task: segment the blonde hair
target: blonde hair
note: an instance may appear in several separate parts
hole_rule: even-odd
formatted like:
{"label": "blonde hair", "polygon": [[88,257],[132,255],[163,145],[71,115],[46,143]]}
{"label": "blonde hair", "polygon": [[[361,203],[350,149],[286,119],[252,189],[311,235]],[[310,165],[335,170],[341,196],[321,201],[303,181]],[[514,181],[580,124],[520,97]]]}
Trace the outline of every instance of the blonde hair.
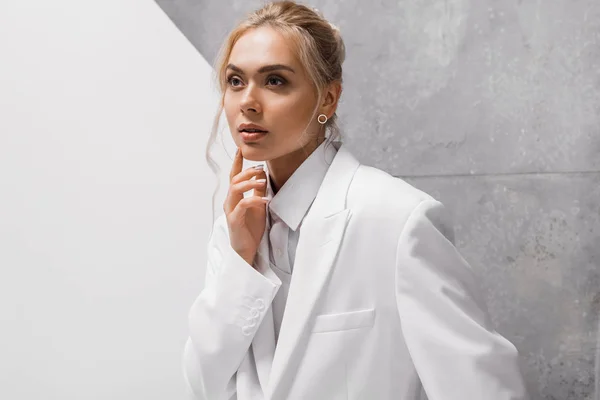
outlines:
{"label": "blonde hair", "polygon": [[[230,55],[235,44],[242,35],[251,29],[268,26],[274,29],[290,41],[300,61],[312,82],[317,92],[317,98],[320,99],[326,86],[335,81],[342,83],[342,67],[345,57],[345,47],[339,29],[325,19],[319,11],[293,1],[278,1],[269,3],[249,15],[232,30],[219,51],[214,67],[218,87],[221,94],[221,100],[215,116],[211,132],[206,149],[206,160],[213,172],[218,176],[220,169],[210,154],[218,133],[220,117],[224,107],[224,97],[227,83],[226,74],[226,69]],[[326,133],[329,130],[328,145],[341,136],[335,112],[325,124]],[[307,129],[319,109],[317,103],[313,113],[307,124]],[[213,211],[215,198],[219,188],[219,181],[213,196]]]}

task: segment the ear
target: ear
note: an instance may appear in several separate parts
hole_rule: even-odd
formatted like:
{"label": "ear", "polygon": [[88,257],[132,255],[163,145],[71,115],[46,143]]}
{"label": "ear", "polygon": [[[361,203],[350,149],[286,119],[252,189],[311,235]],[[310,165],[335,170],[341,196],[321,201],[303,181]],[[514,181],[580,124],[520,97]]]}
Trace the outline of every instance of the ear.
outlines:
{"label": "ear", "polygon": [[320,113],[325,114],[329,119],[336,112],[338,104],[342,91],[342,86],[340,81],[334,81],[327,86],[323,92],[322,98],[323,100],[320,109]]}

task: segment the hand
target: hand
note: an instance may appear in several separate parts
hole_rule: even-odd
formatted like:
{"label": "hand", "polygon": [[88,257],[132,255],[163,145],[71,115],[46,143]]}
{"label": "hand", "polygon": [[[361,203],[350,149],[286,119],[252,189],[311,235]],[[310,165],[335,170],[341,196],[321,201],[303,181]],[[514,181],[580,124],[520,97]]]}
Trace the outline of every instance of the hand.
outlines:
{"label": "hand", "polygon": [[[242,171],[243,159],[242,150],[238,148],[230,174],[230,187],[223,206],[227,221],[231,246],[248,264],[252,265],[265,230],[266,218],[266,175],[265,170],[252,167]],[[242,193],[254,189],[253,196],[244,198]],[[257,179],[252,180],[253,176]]]}

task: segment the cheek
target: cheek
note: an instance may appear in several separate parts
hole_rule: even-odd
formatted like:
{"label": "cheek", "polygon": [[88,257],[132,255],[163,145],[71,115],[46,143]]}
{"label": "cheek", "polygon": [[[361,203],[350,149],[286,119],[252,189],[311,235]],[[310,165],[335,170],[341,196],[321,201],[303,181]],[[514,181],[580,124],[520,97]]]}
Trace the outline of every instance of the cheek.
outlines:
{"label": "cheek", "polygon": [[235,124],[237,115],[239,112],[239,107],[237,102],[234,96],[226,95],[223,99],[223,109],[227,122],[232,129],[232,124]]}
{"label": "cheek", "polygon": [[282,125],[290,127],[296,127],[303,130],[309,122],[315,106],[313,99],[306,95],[298,95],[282,99],[272,103],[272,109],[273,113],[278,115]]}
{"label": "cheek", "polygon": [[239,112],[239,108],[235,99],[233,96],[226,94],[223,98],[223,109],[230,134],[236,144],[239,145],[238,141],[238,137],[236,127],[236,119]]}
{"label": "cheek", "polygon": [[231,95],[227,93],[226,93],[223,98],[223,104],[224,110],[228,118],[235,108],[235,102]]}

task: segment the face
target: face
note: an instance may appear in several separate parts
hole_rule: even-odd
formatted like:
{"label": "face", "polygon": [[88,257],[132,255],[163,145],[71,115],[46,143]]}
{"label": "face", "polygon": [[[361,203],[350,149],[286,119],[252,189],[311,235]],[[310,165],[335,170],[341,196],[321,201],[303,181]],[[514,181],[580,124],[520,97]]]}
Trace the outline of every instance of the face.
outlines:
{"label": "face", "polygon": [[[318,103],[316,90],[289,44],[281,34],[269,27],[262,27],[248,31],[238,39],[231,52],[226,73],[227,82],[223,101],[227,120],[236,145],[241,148],[244,158],[256,161],[270,161],[301,150],[312,143],[316,143],[317,135],[323,134],[323,127],[317,122],[317,115],[311,119],[314,110]],[[239,131],[242,124],[254,124],[268,133],[253,136]]]}

